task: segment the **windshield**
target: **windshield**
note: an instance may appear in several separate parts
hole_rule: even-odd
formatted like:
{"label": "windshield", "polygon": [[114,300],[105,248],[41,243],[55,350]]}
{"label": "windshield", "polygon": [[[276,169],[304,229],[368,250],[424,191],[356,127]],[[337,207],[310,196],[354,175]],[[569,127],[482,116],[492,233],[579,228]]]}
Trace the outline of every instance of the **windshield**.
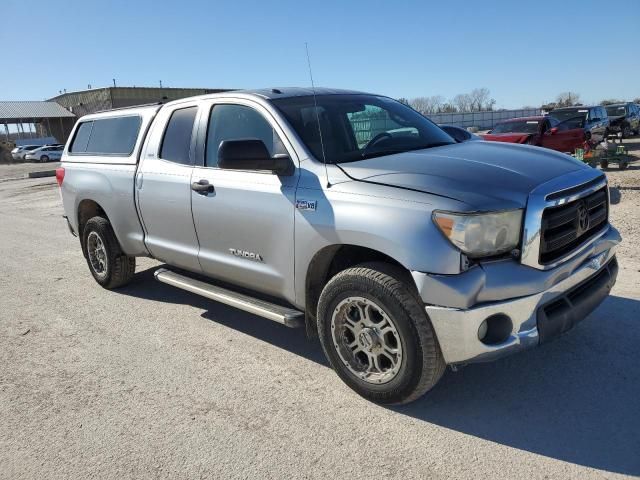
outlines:
{"label": "windshield", "polygon": [[611,117],[622,116],[626,114],[625,108],[624,104],[623,106],[608,106],[606,107],[607,115]]}
{"label": "windshield", "polygon": [[588,109],[580,108],[576,108],[574,109],[570,109],[554,110],[549,113],[549,117],[554,118],[560,122],[567,122],[569,127],[582,128],[589,112]]}
{"label": "windshield", "polygon": [[492,134],[497,133],[538,133],[539,129],[540,121],[536,120],[515,120],[497,124],[491,132]]}
{"label": "windshield", "polygon": [[[314,96],[292,97],[273,100],[273,104],[279,109],[314,156],[321,161],[326,157],[326,163],[339,163],[355,161],[368,158],[456,143],[454,139],[429,120],[409,107],[389,98],[370,95],[318,95],[314,101]],[[321,135],[318,126],[318,118],[321,126]]]}

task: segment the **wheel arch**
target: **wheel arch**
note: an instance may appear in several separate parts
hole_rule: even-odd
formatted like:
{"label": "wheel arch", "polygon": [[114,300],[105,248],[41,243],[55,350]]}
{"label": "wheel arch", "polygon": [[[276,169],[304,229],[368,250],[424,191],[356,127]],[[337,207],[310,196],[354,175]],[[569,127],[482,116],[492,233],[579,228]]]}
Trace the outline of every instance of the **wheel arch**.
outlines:
{"label": "wheel arch", "polygon": [[378,250],[354,244],[332,244],[322,248],[313,256],[308,266],[305,279],[305,321],[307,335],[311,337],[317,336],[317,320],[316,315],[318,303],[322,290],[329,280],[339,272],[363,263],[380,262],[395,266],[406,272],[408,279],[413,282],[409,270],[394,258]]}
{"label": "wheel arch", "polygon": [[83,236],[84,228],[88,220],[96,216],[101,216],[109,220],[107,213],[99,203],[92,199],[82,199],[79,203],[76,210],[76,217],[78,228],[78,234],[81,244],[83,253],[86,258],[86,249],[83,240]]}

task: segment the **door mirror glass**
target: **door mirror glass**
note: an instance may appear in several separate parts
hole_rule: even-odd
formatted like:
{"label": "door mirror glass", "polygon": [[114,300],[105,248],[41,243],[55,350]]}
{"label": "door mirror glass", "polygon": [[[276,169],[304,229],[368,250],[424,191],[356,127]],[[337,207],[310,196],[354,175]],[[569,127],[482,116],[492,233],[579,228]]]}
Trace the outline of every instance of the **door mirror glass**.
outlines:
{"label": "door mirror glass", "polygon": [[222,169],[253,171],[271,171],[275,174],[280,175],[291,175],[293,163],[287,154],[277,154],[272,157],[263,141],[256,139],[242,139],[240,140],[225,140],[221,142],[218,151],[218,167]]}

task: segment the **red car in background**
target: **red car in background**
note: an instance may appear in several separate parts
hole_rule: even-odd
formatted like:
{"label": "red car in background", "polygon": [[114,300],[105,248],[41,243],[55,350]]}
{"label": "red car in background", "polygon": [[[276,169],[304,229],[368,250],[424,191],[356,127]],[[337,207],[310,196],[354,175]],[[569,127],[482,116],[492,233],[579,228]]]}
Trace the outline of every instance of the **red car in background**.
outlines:
{"label": "red car in background", "polygon": [[584,129],[575,127],[575,123],[561,122],[551,117],[537,116],[511,119],[498,122],[494,128],[486,134],[481,135],[486,141],[493,141],[534,145],[543,147],[567,153],[573,153],[578,148],[585,148],[587,141]]}

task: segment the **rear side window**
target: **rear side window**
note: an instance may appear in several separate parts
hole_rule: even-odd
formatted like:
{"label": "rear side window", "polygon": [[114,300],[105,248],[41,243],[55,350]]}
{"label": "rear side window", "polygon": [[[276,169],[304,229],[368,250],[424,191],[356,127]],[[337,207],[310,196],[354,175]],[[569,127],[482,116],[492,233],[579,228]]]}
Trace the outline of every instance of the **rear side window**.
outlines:
{"label": "rear side window", "polygon": [[197,111],[197,107],[189,107],[174,111],[171,116],[165,132],[161,147],[160,158],[185,165],[191,164],[189,154],[190,150],[193,127]]}
{"label": "rear side window", "polygon": [[139,116],[128,116],[126,117],[105,118],[82,123],[79,127],[71,145],[69,150],[73,153],[83,153],[101,155],[114,155],[127,156],[132,153],[138,136],[141,120]]}

